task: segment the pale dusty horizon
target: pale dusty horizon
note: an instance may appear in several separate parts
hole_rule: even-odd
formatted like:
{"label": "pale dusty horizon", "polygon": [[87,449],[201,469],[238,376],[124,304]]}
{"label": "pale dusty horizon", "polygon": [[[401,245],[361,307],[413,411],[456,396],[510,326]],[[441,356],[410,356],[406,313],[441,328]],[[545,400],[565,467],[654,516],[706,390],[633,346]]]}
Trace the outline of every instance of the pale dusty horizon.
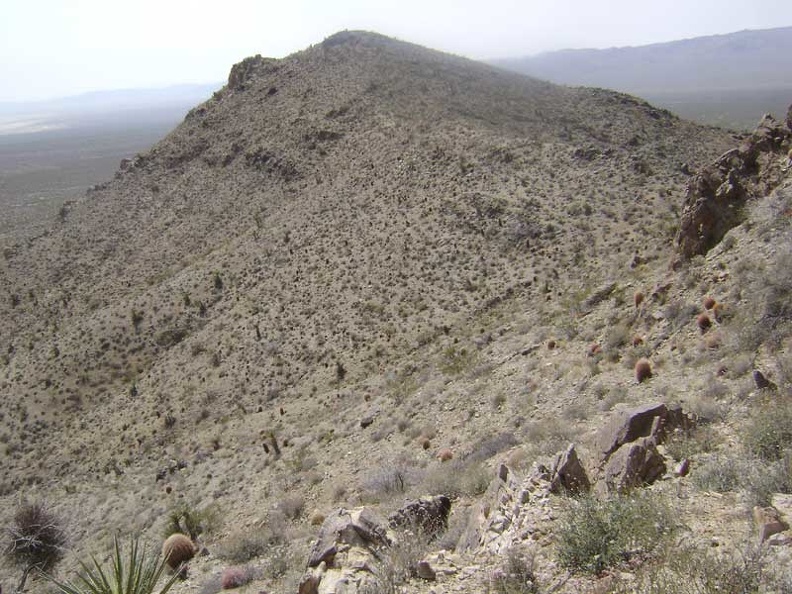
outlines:
{"label": "pale dusty horizon", "polygon": [[661,3],[637,3],[631,0],[559,0],[552,3],[536,0],[492,0],[486,3],[470,0],[388,0],[377,2],[358,0],[296,0],[287,4],[245,0],[228,0],[220,5],[202,0],[172,0],[168,2],[141,0],[133,4],[109,0],[9,0],[0,23],[0,102],[22,102],[75,95],[98,90],[149,88],[224,81],[232,64],[256,54],[279,58],[314,44],[342,29],[364,29],[478,60],[525,56],[563,49],[636,46],[753,29],[767,29],[792,25],[792,3],[784,0],[756,0],[748,6],[727,1],[699,0],[693,5],[683,0],[671,0]]}

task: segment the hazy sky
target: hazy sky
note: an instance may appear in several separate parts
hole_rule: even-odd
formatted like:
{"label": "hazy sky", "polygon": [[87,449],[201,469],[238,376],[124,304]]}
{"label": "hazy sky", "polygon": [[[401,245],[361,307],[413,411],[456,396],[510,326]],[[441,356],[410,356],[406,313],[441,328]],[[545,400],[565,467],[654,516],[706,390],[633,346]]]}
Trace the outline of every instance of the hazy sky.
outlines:
{"label": "hazy sky", "polygon": [[372,30],[446,51],[481,59],[529,54],[571,47],[606,47],[643,44],[750,29],[792,26],[792,0],[608,0],[211,0],[0,0],[0,101],[23,100],[68,95],[92,90],[160,86],[183,83],[224,81],[232,64],[254,53],[276,58],[304,48],[343,28]]}

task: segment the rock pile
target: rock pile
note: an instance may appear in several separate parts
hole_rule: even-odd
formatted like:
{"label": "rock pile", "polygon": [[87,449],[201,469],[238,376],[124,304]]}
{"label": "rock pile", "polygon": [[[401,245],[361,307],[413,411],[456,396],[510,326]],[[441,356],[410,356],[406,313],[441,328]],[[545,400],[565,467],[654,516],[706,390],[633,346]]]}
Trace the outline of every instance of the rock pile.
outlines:
{"label": "rock pile", "polygon": [[[443,496],[422,498],[408,503],[385,520],[368,508],[357,508],[353,510],[339,509],[325,519],[309,556],[307,571],[300,583],[298,594],[349,594],[382,591],[383,585],[389,582],[389,575],[392,571],[390,553],[401,539],[421,537],[430,540],[445,530],[451,506],[450,500]],[[424,560],[420,560],[409,570],[416,575],[425,579],[433,579],[434,571]]]}

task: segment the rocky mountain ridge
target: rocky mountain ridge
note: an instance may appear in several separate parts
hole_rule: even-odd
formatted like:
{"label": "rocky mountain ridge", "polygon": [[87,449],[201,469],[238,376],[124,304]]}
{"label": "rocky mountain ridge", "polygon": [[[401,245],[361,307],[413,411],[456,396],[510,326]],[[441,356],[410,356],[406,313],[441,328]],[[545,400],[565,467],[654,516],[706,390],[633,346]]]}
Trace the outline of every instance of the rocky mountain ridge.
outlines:
{"label": "rocky mountain ridge", "polygon": [[[47,498],[58,510],[81,509],[69,526],[75,548],[83,552],[100,549],[115,532],[158,535],[173,509],[218,510],[223,519],[202,537],[211,555],[194,564],[185,592],[217,570],[234,542],[244,542],[268,568],[285,558],[289,565],[264,577],[262,587],[296,588],[317,523],[339,505],[396,507],[394,499],[423,492],[454,497],[449,525],[462,524],[505,456],[518,473],[575,441],[585,459],[590,436],[618,409],[651,401],[692,399],[722,356],[719,319],[713,321],[720,343],[696,356],[696,367],[685,366],[703,338],[689,307],[702,290],[728,292],[708,263],[695,260],[669,272],[688,177],[742,139],[722,130],[698,126],[632,97],[600,90],[563,88],[369,33],[343,32],[282,61],[252,57],[233,67],[226,87],[189,113],[184,122],[150,151],[124,162],[115,177],[63,211],[47,233],[30,241],[4,244],[0,271],[8,296],[0,304],[0,380],[4,461],[0,478],[6,510],[20,496]],[[637,384],[632,365],[641,357],[652,359],[656,377]],[[747,370],[728,378],[731,387],[743,384]]]}

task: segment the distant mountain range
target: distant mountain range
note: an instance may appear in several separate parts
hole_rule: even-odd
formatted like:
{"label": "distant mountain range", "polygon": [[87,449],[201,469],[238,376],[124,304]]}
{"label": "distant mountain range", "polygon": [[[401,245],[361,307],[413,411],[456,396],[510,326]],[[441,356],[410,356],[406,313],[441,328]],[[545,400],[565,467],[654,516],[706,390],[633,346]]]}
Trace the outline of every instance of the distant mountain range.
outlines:
{"label": "distant mountain range", "polygon": [[32,113],[61,113],[100,112],[180,105],[191,107],[209,98],[214,91],[222,87],[222,82],[207,84],[193,84],[177,85],[159,88],[128,89],[95,91],[72,96],[37,101],[17,102],[0,102],[0,116],[24,115]]}
{"label": "distant mountain range", "polygon": [[638,95],[660,106],[668,108],[685,117],[710,123],[750,128],[767,110],[781,116],[792,101],[792,27],[739,32],[636,47],[565,50],[518,58],[497,60],[495,65],[560,84],[602,87]]}

